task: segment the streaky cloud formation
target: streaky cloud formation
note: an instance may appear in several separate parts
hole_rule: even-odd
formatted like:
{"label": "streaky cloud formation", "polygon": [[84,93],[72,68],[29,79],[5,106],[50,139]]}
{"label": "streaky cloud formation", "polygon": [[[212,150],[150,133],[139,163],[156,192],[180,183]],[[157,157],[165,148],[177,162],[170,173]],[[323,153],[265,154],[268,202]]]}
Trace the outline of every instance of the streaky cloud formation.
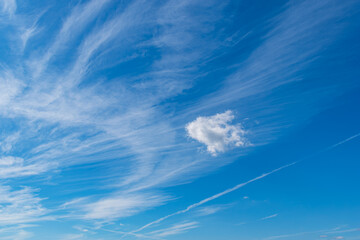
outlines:
{"label": "streaky cloud formation", "polygon": [[216,205],[212,205],[200,208],[199,210],[198,208],[197,215],[200,216],[206,216],[218,213],[218,212],[226,209],[232,206],[230,205],[232,204],[226,204],[219,205],[220,204]]}
{"label": "streaky cloud formation", "polygon": [[146,194],[133,194],[119,193],[119,194],[100,199],[100,200],[92,202],[87,199],[79,198],[66,203],[61,206],[65,209],[74,209],[73,217],[79,217],[85,219],[93,219],[106,220],[117,219],[131,216],[150,208],[165,204],[165,202],[169,200],[165,197]]}
{"label": "streaky cloud formation", "polygon": [[279,214],[272,214],[274,215],[267,216],[260,219],[261,220],[265,220],[277,217]]}
{"label": "streaky cloud formation", "polygon": [[34,189],[27,187],[18,190],[14,190],[8,186],[0,185],[0,202],[1,206],[0,217],[0,225],[2,226],[35,222],[43,220],[47,218],[45,215],[49,212],[44,208],[41,203],[42,199],[36,196]]}
{"label": "streaky cloud formation", "polygon": [[[294,225],[304,227],[293,232],[312,232],[311,222],[306,219],[309,209],[323,209],[311,213],[316,229],[330,229],[333,225],[345,224],[331,217],[332,212],[353,229],[357,227],[355,202],[359,200],[357,184],[358,134],[339,142],[351,133],[358,132],[359,78],[359,49],[360,5],[358,1],[270,1],[202,0],[142,0],[120,1],[110,0],[38,1],[0,0],[0,193],[0,239],[75,239],[98,240],[116,239],[120,236],[135,239],[177,239],[198,239],[221,238],[231,240],[240,237],[251,240],[276,235],[288,226],[287,212],[294,212]],[[264,185],[249,184],[279,171],[275,166],[284,166],[295,155],[302,159],[291,176],[277,175],[264,181]],[[318,158],[328,157],[326,168],[319,170],[318,161],[303,161],[314,156]],[[273,212],[282,213],[273,221],[258,221],[260,217]],[[281,199],[277,198],[285,187],[290,192],[295,182],[298,191]],[[247,232],[231,223],[246,222]],[[250,231],[264,227],[271,229],[267,233]],[[311,186],[307,187],[302,174],[305,170]],[[240,197],[235,190],[247,186]],[[319,226],[327,216],[329,226]],[[342,235],[356,238],[356,231]],[[316,153],[331,142],[338,143]],[[236,186],[240,179],[253,179]],[[267,184],[275,187],[269,193]],[[300,210],[302,203],[310,208]],[[330,191],[327,185],[338,186]],[[336,148],[331,156],[326,152]],[[230,206],[232,211],[222,211]],[[263,175],[269,169],[276,169]]]}
{"label": "streaky cloud formation", "polygon": [[359,229],[355,228],[346,228],[341,230],[340,231],[338,227],[331,229],[327,229],[319,230],[308,232],[301,232],[289,234],[280,235],[264,238],[264,240],[279,239],[283,239],[283,238],[287,239],[292,237],[296,237],[300,236],[300,237],[308,235],[317,234],[315,235],[321,238],[345,239],[344,238],[346,237],[340,236],[336,236],[337,234],[342,233],[348,233],[359,232]]}
{"label": "streaky cloud formation", "polygon": [[196,222],[187,222],[183,223],[180,223],[172,226],[168,228],[157,230],[150,233],[152,235],[160,237],[167,237],[167,236],[179,234],[198,227],[198,223]]}
{"label": "streaky cloud formation", "polygon": [[16,0],[2,0],[1,3],[2,7],[2,11],[7,13],[11,16],[14,15],[15,12],[17,8],[17,5]]}

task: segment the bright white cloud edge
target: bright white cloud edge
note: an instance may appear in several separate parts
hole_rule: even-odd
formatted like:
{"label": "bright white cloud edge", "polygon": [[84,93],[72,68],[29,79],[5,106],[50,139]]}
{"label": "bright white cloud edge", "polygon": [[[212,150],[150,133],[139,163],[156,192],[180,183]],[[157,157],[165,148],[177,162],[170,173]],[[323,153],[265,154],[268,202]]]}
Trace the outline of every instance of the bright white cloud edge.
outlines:
{"label": "bright white cloud edge", "polygon": [[186,125],[186,129],[188,136],[206,145],[208,152],[215,156],[219,153],[224,152],[233,147],[239,147],[247,145],[247,140],[245,137],[245,131],[240,124],[231,124],[235,117],[233,112],[230,110],[228,110],[223,113],[219,113],[212,116],[205,117],[201,116]]}

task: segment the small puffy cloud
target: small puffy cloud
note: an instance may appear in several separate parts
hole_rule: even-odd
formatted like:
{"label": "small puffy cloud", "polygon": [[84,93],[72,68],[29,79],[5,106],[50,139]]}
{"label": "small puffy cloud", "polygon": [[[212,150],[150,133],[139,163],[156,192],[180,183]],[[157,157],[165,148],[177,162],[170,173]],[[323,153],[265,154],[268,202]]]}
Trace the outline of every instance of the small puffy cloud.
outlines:
{"label": "small puffy cloud", "polygon": [[240,124],[231,124],[234,118],[234,115],[232,111],[228,110],[228,111],[211,116],[205,117],[198,117],[195,121],[191,122],[186,125],[186,130],[189,136],[194,139],[207,146],[207,151],[214,155],[220,152],[224,152],[230,147],[236,147],[245,146],[247,142],[245,136],[245,132],[242,128]]}

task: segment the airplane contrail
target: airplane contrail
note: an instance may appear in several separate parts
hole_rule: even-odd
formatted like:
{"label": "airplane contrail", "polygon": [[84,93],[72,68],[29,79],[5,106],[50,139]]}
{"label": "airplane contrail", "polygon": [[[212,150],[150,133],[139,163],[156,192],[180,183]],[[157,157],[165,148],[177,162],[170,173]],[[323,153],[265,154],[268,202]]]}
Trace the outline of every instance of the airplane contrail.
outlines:
{"label": "airplane contrail", "polygon": [[124,238],[125,236],[133,234],[143,230],[153,225],[161,222],[167,219],[176,215],[182,214],[187,212],[194,208],[195,208],[215,199],[232,192],[249,184],[256,181],[266,177],[272,174],[289,167],[303,161],[322,153],[329,151],[339,146],[360,136],[360,132],[346,139],[339,142],[328,147],[323,150],[311,155],[300,160],[283,166],[266,173],[247,181],[248,182],[241,183],[231,188],[225,190],[212,196],[211,196],[189,206],[182,210],[180,210],[151,222],[131,232],[124,234],[120,239]]}
{"label": "airplane contrail", "polygon": [[[288,164],[281,167],[273,170],[269,172],[263,174],[259,176],[247,181],[248,182],[241,183],[233,187],[216,194],[212,196],[202,200],[196,203],[191,205],[184,209],[158,219],[143,226],[129,233],[130,234],[132,234],[140,231],[150,226],[163,221],[173,216],[185,213],[191,210],[192,209],[204,204],[236,190],[245,186],[253,182],[261,179],[269,175],[291,166],[297,163],[298,162],[295,162]],[[125,235],[121,237],[125,237]]]}

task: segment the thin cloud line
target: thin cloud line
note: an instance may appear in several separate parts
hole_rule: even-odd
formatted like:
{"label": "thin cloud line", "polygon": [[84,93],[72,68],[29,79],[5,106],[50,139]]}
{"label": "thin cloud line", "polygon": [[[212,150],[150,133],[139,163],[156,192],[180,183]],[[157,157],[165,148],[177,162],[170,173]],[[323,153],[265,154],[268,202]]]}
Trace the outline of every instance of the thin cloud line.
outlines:
{"label": "thin cloud line", "polygon": [[130,235],[140,238],[144,238],[156,240],[165,240],[162,238],[154,237],[141,234],[131,233],[122,231],[114,230],[106,229],[102,228],[101,230],[108,232],[114,233],[118,233]]}
{"label": "thin cloud line", "polygon": [[337,147],[338,146],[343,144],[349,141],[351,141],[351,140],[356,138],[360,136],[360,133],[356,134],[348,138],[333,145],[326,149],[325,151],[327,151]]}
{"label": "thin cloud line", "polygon": [[275,214],[261,218],[261,219],[258,220],[262,220],[260,221],[265,220],[277,217],[279,214],[275,213],[277,214]]}
{"label": "thin cloud line", "polygon": [[[261,179],[269,175],[291,166],[297,163],[298,162],[294,162],[289,164],[288,164],[276,169],[266,173],[247,181],[248,182],[241,183],[233,187],[219,193],[207,198],[200,201],[196,203],[191,205],[184,209],[158,219],[143,226],[129,233],[130,234],[132,234],[143,230],[148,227],[157,223],[159,223],[173,216],[185,213],[191,210],[192,209],[202,205],[208,202],[216,199],[222,196],[232,192],[249,184],[253,182]],[[127,234],[123,235],[120,239],[126,236]]]}
{"label": "thin cloud line", "polygon": [[323,153],[331,150],[339,146],[360,136],[360,132],[348,138],[328,147],[323,150],[316,153],[308,157],[306,157],[300,160],[283,166],[279,168],[273,170],[269,172],[265,173],[246,182],[242,183],[239,184],[233,187],[212,196],[202,200],[196,203],[191,205],[184,209],[173,213],[158,219],[143,226],[131,232],[124,234],[120,239],[143,230],[153,225],[161,222],[171,217],[188,212],[192,209],[202,205],[208,202],[218,198],[222,196],[232,192],[249,184],[250,183],[254,182],[270,175],[284,169],[303,161],[321,153]]}
{"label": "thin cloud line", "polygon": [[317,152],[306,157],[305,157],[298,161],[299,162],[301,162],[318,155],[322,153],[328,152],[329,151],[335,148],[352,140],[360,136],[360,133],[358,133],[354,135],[343,140],[328,147],[324,148],[324,149]]}
{"label": "thin cloud line", "polygon": [[287,238],[291,237],[300,236],[304,235],[317,233],[330,234],[344,233],[360,231],[359,230],[358,228],[351,228],[353,229],[349,229],[341,230],[337,231],[333,229],[324,230],[312,231],[295,233],[280,235],[263,238],[263,240],[270,240],[283,238]]}

